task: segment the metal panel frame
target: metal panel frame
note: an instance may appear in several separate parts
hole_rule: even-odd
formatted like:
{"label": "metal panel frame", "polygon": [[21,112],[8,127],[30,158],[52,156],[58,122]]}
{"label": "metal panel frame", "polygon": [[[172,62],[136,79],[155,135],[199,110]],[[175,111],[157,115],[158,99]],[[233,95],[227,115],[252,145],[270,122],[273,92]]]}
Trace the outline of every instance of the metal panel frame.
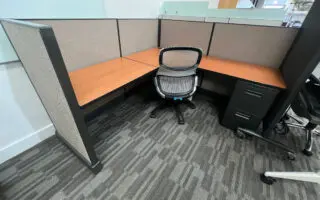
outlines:
{"label": "metal panel frame", "polygon": [[120,50],[119,54],[120,52],[120,57],[122,57],[122,52],[121,43],[120,32],[119,25],[119,21],[120,20],[116,19],[117,32],[118,38],[119,52]]}

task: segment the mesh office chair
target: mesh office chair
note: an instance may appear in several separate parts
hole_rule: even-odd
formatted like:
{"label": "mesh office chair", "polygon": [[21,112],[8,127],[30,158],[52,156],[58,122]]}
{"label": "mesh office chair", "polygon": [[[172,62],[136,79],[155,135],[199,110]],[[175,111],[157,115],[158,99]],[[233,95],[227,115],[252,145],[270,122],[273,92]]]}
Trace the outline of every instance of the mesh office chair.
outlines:
{"label": "mesh office chair", "polygon": [[[293,119],[299,123],[291,123],[287,122],[283,125],[287,126],[284,130],[284,134],[289,131],[288,127],[293,127],[302,129],[306,130],[306,144],[303,153],[308,156],[312,156],[312,147],[313,139],[312,135],[316,132],[315,128],[320,124],[320,80],[313,75],[311,75],[300,92],[292,103],[291,107],[295,114],[301,117],[308,119],[308,123],[305,125],[299,119],[293,118]],[[320,171],[318,172],[266,172],[261,175],[261,180],[268,184],[272,184],[276,180],[272,177],[281,178],[295,180],[305,181],[319,183],[320,185]],[[288,120],[289,116],[285,115],[283,120]]]}
{"label": "mesh office chair", "polygon": [[196,70],[201,60],[202,56],[202,52],[200,49],[191,47],[170,47],[160,50],[159,61],[160,66],[154,79],[154,83],[157,91],[160,96],[165,100],[151,112],[150,117],[155,118],[158,111],[163,109],[169,106],[173,105],[179,124],[184,124],[184,118],[181,112],[179,105],[181,103],[185,103],[194,110],[195,106],[190,100],[193,94],[195,93],[198,79],[196,75]]}

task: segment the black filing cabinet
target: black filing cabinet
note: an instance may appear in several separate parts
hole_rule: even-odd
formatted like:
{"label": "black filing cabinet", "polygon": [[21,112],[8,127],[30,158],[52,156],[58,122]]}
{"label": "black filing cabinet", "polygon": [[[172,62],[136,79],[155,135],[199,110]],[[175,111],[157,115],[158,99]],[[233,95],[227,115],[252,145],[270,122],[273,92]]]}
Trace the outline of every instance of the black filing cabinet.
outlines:
{"label": "black filing cabinet", "polygon": [[225,126],[234,130],[238,127],[246,128],[255,131],[268,111],[274,100],[279,92],[279,89],[273,87],[242,80],[237,80],[236,85],[221,122]]}

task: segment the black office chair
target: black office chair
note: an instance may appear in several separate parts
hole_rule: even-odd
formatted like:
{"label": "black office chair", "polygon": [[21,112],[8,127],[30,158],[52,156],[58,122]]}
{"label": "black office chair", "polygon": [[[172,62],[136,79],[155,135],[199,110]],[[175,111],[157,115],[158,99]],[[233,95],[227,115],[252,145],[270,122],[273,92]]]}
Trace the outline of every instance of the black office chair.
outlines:
{"label": "black office chair", "polygon": [[191,47],[168,47],[170,48],[165,48],[160,51],[159,60],[160,66],[154,79],[154,83],[157,91],[160,96],[165,100],[153,110],[150,115],[151,118],[155,118],[158,111],[163,109],[169,106],[173,106],[177,116],[179,124],[184,124],[184,118],[181,112],[179,105],[181,103],[186,103],[190,108],[195,109],[195,105],[191,101],[191,97],[195,92],[197,87],[197,83],[198,79],[196,75],[196,70],[201,60],[202,56],[202,52],[200,49]]}
{"label": "black office chair", "polygon": [[[287,114],[283,117],[282,122],[283,128],[276,131],[283,134],[289,131],[289,127],[293,127],[300,128],[306,130],[306,144],[303,153],[308,156],[311,156],[312,154],[313,133],[318,133],[315,129],[320,123],[320,80],[313,75],[311,75],[305,84],[301,91],[297,96],[291,105],[292,110],[300,117],[308,119],[308,124],[304,125],[303,121],[293,116]],[[265,183],[271,185],[276,181],[275,177],[276,178],[295,180],[316,183],[320,184],[320,171],[314,172],[284,172],[270,171],[266,171],[260,175],[260,179]],[[284,122],[287,120],[291,118],[299,123],[294,123]]]}
{"label": "black office chair", "polygon": [[[293,127],[302,129],[306,130],[306,144],[303,153],[308,156],[312,156],[312,144],[313,136],[312,138],[313,133],[317,133],[316,127],[320,124],[320,80],[313,75],[311,75],[295,99],[290,106],[294,113],[300,117],[308,119],[308,124],[304,125],[305,123],[300,119],[288,114],[288,111],[282,120],[281,120],[283,128],[276,132],[283,134],[289,132],[289,127]],[[290,119],[292,119],[298,123],[285,122]]]}

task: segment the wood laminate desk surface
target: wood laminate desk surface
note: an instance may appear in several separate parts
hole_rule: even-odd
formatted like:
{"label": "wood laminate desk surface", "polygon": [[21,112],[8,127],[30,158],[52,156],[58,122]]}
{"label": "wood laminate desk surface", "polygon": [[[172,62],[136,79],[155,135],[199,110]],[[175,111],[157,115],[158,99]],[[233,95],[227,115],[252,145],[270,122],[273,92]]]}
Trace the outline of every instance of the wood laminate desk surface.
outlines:
{"label": "wood laminate desk surface", "polygon": [[214,57],[203,57],[200,64],[199,68],[206,70],[215,72],[246,80],[266,85],[273,86],[279,88],[285,89],[286,87],[285,83],[279,70],[274,68],[267,67],[251,64],[240,62],[228,60],[219,59]]}
{"label": "wood laminate desk surface", "polygon": [[126,58],[136,61],[148,64],[149,65],[151,65],[155,67],[159,67],[159,55],[160,49],[156,48],[151,48],[153,49],[148,49],[148,50],[135,53],[131,54],[127,56],[123,56]]}
{"label": "wood laminate desk surface", "polygon": [[96,99],[115,90],[140,77],[156,69],[155,67],[142,63],[123,58],[119,58],[113,60],[90,66],[77,70],[70,72],[69,74],[73,88],[75,92],[79,105],[83,106]]}
{"label": "wood laminate desk surface", "polygon": [[[242,62],[227,60],[217,58],[208,56],[203,56],[200,64],[198,68],[202,69],[222,74],[242,79],[275,87],[285,89],[286,87],[285,83],[279,70],[274,68],[266,67],[258,65],[250,64]],[[139,62],[148,64],[157,67],[159,66],[159,54],[160,50],[157,48],[153,48],[148,50],[131,54],[124,57],[138,62]]]}

